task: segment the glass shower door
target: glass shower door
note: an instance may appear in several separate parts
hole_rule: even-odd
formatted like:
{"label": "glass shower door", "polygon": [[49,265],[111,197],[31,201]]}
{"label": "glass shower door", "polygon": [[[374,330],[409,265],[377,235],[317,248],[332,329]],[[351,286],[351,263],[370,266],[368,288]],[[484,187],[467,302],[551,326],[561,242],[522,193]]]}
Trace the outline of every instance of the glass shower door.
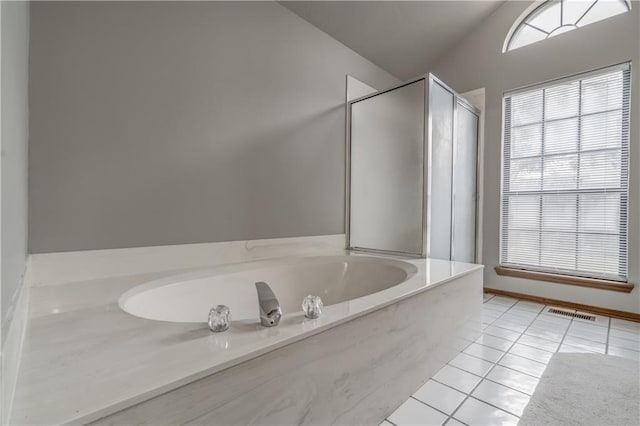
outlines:
{"label": "glass shower door", "polygon": [[476,179],[477,171],[478,116],[464,105],[458,101],[456,107],[454,152],[453,165],[453,204],[452,243],[451,260],[473,263],[476,257],[476,221],[477,187]]}
{"label": "glass shower door", "polygon": [[411,254],[419,256],[423,254],[423,220],[425,114],[425,80],[422,79],[351,104],[350,162],[349,247],[354,248]]}

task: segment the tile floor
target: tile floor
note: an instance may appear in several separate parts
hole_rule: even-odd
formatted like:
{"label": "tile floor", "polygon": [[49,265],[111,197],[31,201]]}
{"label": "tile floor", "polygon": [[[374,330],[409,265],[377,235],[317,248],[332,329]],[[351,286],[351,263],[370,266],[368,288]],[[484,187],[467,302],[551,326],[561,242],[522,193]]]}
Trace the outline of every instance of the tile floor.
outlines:
{"label": "tile floor", "polygon": [[640,324],[599,315],[595,321],[571,318],[547,312],[550,306],[510,298],[485,294],[482,317],[482,335],[448,363],[383,422],[380,426],[433,425],[516,425],[551,357],[554,352],[578,352],[610,354],[640,360]]}

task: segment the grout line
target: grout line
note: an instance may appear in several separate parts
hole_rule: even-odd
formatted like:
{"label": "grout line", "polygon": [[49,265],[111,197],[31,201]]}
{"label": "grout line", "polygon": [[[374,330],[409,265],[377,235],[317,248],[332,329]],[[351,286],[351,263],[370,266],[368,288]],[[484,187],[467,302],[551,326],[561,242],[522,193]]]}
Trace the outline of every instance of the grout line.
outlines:
{"label": "grout line", "polygon": [[[530,344],[523,343],[518,341],[517,343],[523,346],[527,346],[527,347],[544,351],[550,353],[554,353],[558,351],[553,351],[546,349],[534,346],[533,346]],[[555,342],[550,340],[545,340],[547,341],[551,343],[557,344],[559,348],[560,343],[559,342]],[[537,336],[525,335],[531,337],[535,337]],[[541,338],[539,338],[544,340],[546,339]]]}
{"label": "grout line", "polygon": [[448,420],[449,414],[437,408],[432,406],[427,403],[416,398],[412,395],[409,399],[413,399],[418,402],[426,406],[435,410],[440,413],[445,414],[443,415],[447,416],[447,419],[445,419],[445,423]]}
{"label": "grout line", "polygon": [[608,354],[609,352],[609,346],[611,327],[611,318],[609,318],[607,330],[607,334],[605,348],[605,354]]}
{"label": "grout line", "polygon": [[556,351],[558,354],[560,350],[561,349],[565,339],[568,334],[570,328],[573,323],[574,319],[572,318],[571,318],[568,326],[563,335],[557,350]]}

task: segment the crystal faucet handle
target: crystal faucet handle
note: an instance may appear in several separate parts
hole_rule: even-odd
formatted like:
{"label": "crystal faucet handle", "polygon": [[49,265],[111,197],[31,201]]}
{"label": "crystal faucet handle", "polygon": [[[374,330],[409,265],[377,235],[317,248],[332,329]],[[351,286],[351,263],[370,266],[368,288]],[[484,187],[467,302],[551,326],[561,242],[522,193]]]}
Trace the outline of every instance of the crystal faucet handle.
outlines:
{"label": "crystal faucet handle", "polygon": [[211,331],[216,332],[222,332],[228,330],[229,328],[231,316],[230,310],[227,306],[223,305],[218,305],[211,308],[209,313],[208,320],[208,325]]}
{"label": "crystal faucet handle", "polygon": [[320,297],[312,295],[308,295],[303,299],[302,307],[305,317],[310,319],[314,319],[319,318],[322,312],[323,307],[323,303]]}

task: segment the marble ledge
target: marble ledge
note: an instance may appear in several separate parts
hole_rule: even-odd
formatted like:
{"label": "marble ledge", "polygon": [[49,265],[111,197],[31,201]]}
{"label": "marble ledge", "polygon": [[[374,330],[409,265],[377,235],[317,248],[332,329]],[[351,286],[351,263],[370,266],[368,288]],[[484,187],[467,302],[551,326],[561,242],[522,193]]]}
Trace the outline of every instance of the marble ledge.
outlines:
{"label": "marble ledge", "polygon": [[[11,423],[18,424],[86,423],[116,412],[194,381],[412,296],[460,277],[475,273],[482,280],[482,266],[429,259],[404,259],[418,267],[418,273],[406,282],[381,292],[325,308],[325,315],[320,320],[304,321],[301,313],[286,315],[277,328],[268,329],[258,326],[233,326],[228,333],[212,334],[204,324],[171,323],[141,319],[122,312],[116,303],[121,293],[137,285],[158,278],[173,275],[175,271],[157,271],[32,287],[30,293],[30,318],[28,322]],[[330,244],[326,247],[306,250],[305,255],[335,254],[336,250]],[[93,391],[87,393],[87,383]]]}

